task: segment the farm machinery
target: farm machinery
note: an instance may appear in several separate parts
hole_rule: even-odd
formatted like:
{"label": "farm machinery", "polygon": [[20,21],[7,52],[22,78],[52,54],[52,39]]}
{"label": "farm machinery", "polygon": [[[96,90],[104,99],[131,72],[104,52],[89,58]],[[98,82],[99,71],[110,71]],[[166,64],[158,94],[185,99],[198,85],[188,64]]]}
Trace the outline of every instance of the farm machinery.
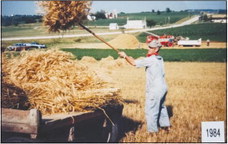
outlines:
{"label": "farm machinery", "polygon": [[169,47],[175,46],[174,45],[174,36],[172,35],[166,35],[164,34],[163,36],[159,36],[153,33],[148,32],[144,32],[151,35],[148,35],[146,39],[146,43],[150,43],[152,40],[158,40],[162,46]]}
{"label": "farm machinery", "polygon": [[146,43],[148,44],[149,43],[153,40],[158,40],[162,46],[169,47],[173,47],[174,45],[183,46],[201,46],[202,40],[201,38],[197,40],[189,40],[189,38],[187,37],[185,38],[181,36],[174,37],[173,35],[167,35],[165,34],[161,36],[155,34],[150,32],[144,32],[148,34],[149,34],[146,39]]}
{"label": "farm machinery", "polygon": [[197,40],[191,40],[187,39],[183,40],[180,40],[177,42],[178,46],[201,46],[202,40],[201,38]]}

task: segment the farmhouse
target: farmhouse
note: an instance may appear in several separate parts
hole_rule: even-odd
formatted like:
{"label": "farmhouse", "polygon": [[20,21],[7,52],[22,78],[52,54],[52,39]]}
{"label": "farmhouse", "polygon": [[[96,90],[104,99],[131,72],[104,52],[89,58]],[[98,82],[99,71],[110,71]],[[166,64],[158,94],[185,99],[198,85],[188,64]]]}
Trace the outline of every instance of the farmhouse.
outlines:
{"label": "farmhouse", "polygon": [[105,17],[108,19],[114,19],[118,17],[118,15],[116,11],[117,10],[113,10],[113,12],[107,12],[105,13]]}
{"label": "farmhouse", "polygon": [[146,24],[146,19],[142,20],[131,20],[127,19],[127,24],[123,26],[125,27],[123,28],[130,29],[142,29],[146,28],[147,22]]}

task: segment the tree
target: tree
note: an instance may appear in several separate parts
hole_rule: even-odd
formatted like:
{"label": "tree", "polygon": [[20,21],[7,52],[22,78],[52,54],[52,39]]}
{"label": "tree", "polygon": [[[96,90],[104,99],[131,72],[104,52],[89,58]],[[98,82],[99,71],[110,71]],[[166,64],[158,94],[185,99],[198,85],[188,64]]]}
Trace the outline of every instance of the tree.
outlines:
{"label": "tree", "polygon": [[158,9],[157,14],[158,15],[162,14],[161,13]]}
{"label": "tree", "polygon": [[2,19],[2,25],[5,26],[15,25],[16,26],[20,24],[29,23],[36,23],[37,21],[40,22],[42,21],[42,16],[34,15],[15,15],[13,16],[3,16]]}
{"label": "tree", "polygon": [[105,13],[106,12],[102,10],[95,13],[95,15],[97,20],[100,19],[106,19]]}
{"label": "tree", "polygon": [[7,16],[3,16],[2,19],[2,24],[3,26],[7,26],[12,25],[12,18]]}
{"label": "tree", "polygon": [[166,8],[166,13],[170,13],[171,12],[170,8]]}
{"label": "tree", "polygon": [[156,10],[152,9],[152,13],[155,13],[155,11]]}
{"label": "tree", "polygon": [[208,14],[202,14],[199,19],[201,21],[202,21],[206,22],[211,21],[212,17],[207,15]]}
{"label": "tree", "polygon": [[146,19],[147,25],[148,26],[151,28],[151,27],[156,25],[156,22],[154,20],[150,19],[148,19],[147,21]]}

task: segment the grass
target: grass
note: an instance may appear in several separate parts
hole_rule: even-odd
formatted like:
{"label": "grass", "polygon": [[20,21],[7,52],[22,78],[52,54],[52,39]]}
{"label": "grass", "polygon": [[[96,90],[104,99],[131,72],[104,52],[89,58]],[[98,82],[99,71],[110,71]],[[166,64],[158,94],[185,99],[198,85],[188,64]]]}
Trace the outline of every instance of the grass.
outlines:
{"label": "grass", "polygon": [[[188,62],[226,62],[227,58],[227,50],[225,49],[177,49],[161,49],[160,54],[164,59],[165,61],[169,61]],[[78,58],[76,59],[80,59],[84,56],[89,56],[93,57],[98,60],[110,56],[114,57],[115,59],[118,58],[118,54],[114,51],[110,49],[61,49],[64,51],[70,52],[75,55]],[[136,50],[122,50],[124,51],[130,56],[135,57],[133,58],[138,58],[146,55],[147,51],[148,50],[142,49],[138,49]]]}
{"label": "grass", "polygon": [[[196,24],[180,27],[176,28],[172,28],[163,30],[160,30],[150,31],[158,35],[162,35],[164,34],[178,36],[188,37],[191,39],[197,39],[202,38],[202,40],[206,40],[209,39],[212,41],[226,42],[227,40],[227,36],[226,31],[227,29],[226,24],[214,23],[204,23],[200,24]],[[137,37],[140,42],[145,42],[146,40],[146,36],[149,34],[142,33]]]}
{"label": "grass", "polygon": [[44,28],[46,27],[43,27],[41,23],[34,23],[32,24],[21,24],[17,26],[2,26],[2,36],[3,38],[12,37],[28,36],[32,36],[47,35],[51,35],[47,33],[47,29]]}
{"label": "grass", "polygon": [[[3,38],[16,37],[21,37],[38,36],[51,36],[56,35],[60,36],[65,35],[82,34],[88,33],[88,32],[84,30],[77,27],[75,27],[70,30],[64,31],[59,32],[61,33],[50,33],[48,32],[48,28],[44,26],[43,27],[41,23],[36,23],[38,24],[25,24],[17,26],[3,26],[2,29],[2,36]],[[114,31],[110,31],[108,28],[96,27],[90,27],[91,30],[96,33],[107,32],[112,32]]]}
{"label": "grass", "polygon": [[161,12],[160,16],[159,14],[158,16],[157,13],[145,12],[141,12],[143,13],[133,13],[119,14],[119,15],[117,19],[100,19],[93,22],[90,21],[86,24],[91,25],[93,25],[108,26],[110,22],[111,23],[116,23],[120,26],[122,26],[126,24],[127,20],[128,17],[130,21],[131,20],[144,20],[146,18],[147,20],[151,19],[155,21],[157,25],[160,25],[167,24],[168,20],[167,20],[169,16],[170,18],[170,22],[168,23],[174,23],[184,18],[189,16],[189,13],[185,12],[175,12],[169,13]]}
{"label": "grass", "polygon": [[[159,25],[165,24],[167,18],[170,17],[170,23],[174,23],[188,16],[188,13],[184,12],[174,12],[170,13],[163,13],[160,15],[155,14],[157,13],[136,13],[126,14],[118,15],[120,16],[116,19],[99,19],[95,21],[89,21],[85,22],[85,25],[96,26],[109,26],[110,23],[117,23],[121,26],[126,24],[127,18],[127,16],[130,20],[132,19],[136,19],[141,20],[145,18],[148,19],[153,19]],[[33,36],[58,35],[65,34],[63,35],[70,34],[74,34],[87,33],[83,30],[78,29],[80,28],[75,27],[71,30],[67,31],[64,31],[59,34],[60,33],[48,33],[47,28],[48,27],[43,26],[42,23],[33,23],[31,24],[20,24],[17,26],[2,26],[2,37],[5,38],[12,37],[16,37]],[[103,32],[110,31],[106,28],[91,28],[95,33],[99,32]]]}
{"label": "grass", "polygon": [[[175,36],[180,36],[188,37],[191,39],[197,39],[202,38],[202,40],[206,40],[209,39],[212,41],[226,42],[226,24],[206,23],[204,24],[197,24],[176,28],[170,28],[170,29],[151,31],[154,33],[160,35],[167,34],[171,34]],[[32,40],[28,40],[6,41],[2,41],[2,45],[1,46],[6,48],[6,47],[15,43],[31,42],[34,41],[45,44],[49,47],[56,47],[61,48],[61,45],[64,45],[73,44],[77,42],[81,43],[100,42],[99,40],[94,37],[82,37],[78,38],[60,38],[54,39]],[[7,35],[15,35],[19,34],[21,36],[28,36],[31,34],[35,34],[39,35],[38,30],[39,29],[34,29],[30,27],[37,26],[37,24],[35,25],[31,25],[21,26],[21,28],[17,28],[13,27],[7,29],[3,27],[2,30],[2,36]],[[137,39],[141,42],[145,42],[147,34],[143,33],[135,33]],[[101,37],[107,41],[108,41],[116,37],[116,35],[109,35],[105,36]],[[86,33],[84,30],[74,30],[70,32],[66,32],[66,33],[73,34],[85,32]],[[103,30],[101,29],[92,28],[92,29],[96,34],[96,32],[100,32]],[[27,30],[19,30],[25,28],[23,27],[27,27]]]}
{"label": "grass", "polygon": [[[101,41],[96,38],[91,36],[92,37],[80,37],[66,38],[62,38],[46,39],[29,40],[23,40],[7,41],[2,41],[1,47],[3,47],[5,48],[9,46],[10,45],[17,43],[29,43],[34,41],[39,43],[47,45],[48,48],[57,47],[57,48],[61,48],[61,47],[69,44],[82,43],[94,43],[94,42],[96,43]],[[105,36],[102,36],[102,38],[106,41],[108,41],[115,38],[117,36],[115,35],[109,35]]]}

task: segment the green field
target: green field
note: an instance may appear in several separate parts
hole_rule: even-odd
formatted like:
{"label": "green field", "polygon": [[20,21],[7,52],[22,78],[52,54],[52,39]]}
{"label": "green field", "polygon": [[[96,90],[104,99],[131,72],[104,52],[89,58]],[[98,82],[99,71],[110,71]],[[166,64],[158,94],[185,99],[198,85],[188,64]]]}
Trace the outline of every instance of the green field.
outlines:
{"label": "green field", "polygon": [[[158,35],[168,34],[169,35],[188,37],[191,39],[197,39],[202,38],[203,41],[209,39],[212,41],[226,42],[226,31],[227,29],[226,24],[214,23],[203,23],[201,24],[196,24],[180,27],[161,30],[151,31],[154,33]],[[95,42],[101,42],[94,37],[81,37],[79,38],[60,38],[54,39],[32,40],[28,40],[6,41],[2,41],[2,47],[6,47],[15,43],[28,42],[37,41],[37,42],[46,44],[49,47],[55,46],[60,44],[64,45],[65,44],[84,43]],[[35,36],[44,35],[52,35],[54,34],[49,34],[44,31],[44,29],[40,28],[35,24],[31,24],[29,25],[23,25],[15,27],[15,26],[6,27],[2,27],[2,37],[26,36],[33,36],[36,34]],[[149,34],[143,33],[138,33],[134,34],[140,42],[145,42],[146,40],[146,36]],[[87,33],[86,31],[82,30],[76,30],[77,29],[64,33],[66,34]],[[108,36],[100,36],[107,41],[108,41],[116,37],[116,35],[112,35]],[[105,30],[104,29],[96,28],[91,28],[91,30],[95,32],[95,33],[105,31]],[[37,29],[32,28],[34,27],[38,27]],[[107,30],[106,30],[107,33],[109,31]]]}
{"label": "green field", "polygon": [[[167,18],[170,17],[170,19],[169,23],[174,23],[184,18],[188,17],[188,13],[184,12],[174,12],[170,13],[160,13],[162,14],[158,15],[155,13],[140,13],[122,14],[116,19],[101,19],[94,21],[85,21],[85,25],[94,26],[109,26],[110,23],[117,23],[121,26],[125,25],[127,20],[127,18],[132,19],[136,19],[141,20],[145,18],[148,19],[153,19],[159,25],[167,24]],[[42,25],[42,23],[34,23],[30,24],[20,24],[17,26],[2,26],[2,38],[15,37],[41,36],[58,35],[75,34],[88,33],[84,30],[82,30],[77,27],[75,27],[72,29],[67,31],[63,31],[60,33],[48,33],[48,28]],[[89,28],[96,33],[101,32],[110,32],[108,28],[101,28],[96,27],[94,28]]]}
{"label": "green field", "polygon": [[2,31],[2,36],[3,38],[12,37],[33,36],[46,35],[50,35],[47,33],[47,29],[44,28],[41,23],[35,23],[31,24],[20,24],[17,26],[2,26],[1,31],[2,29],[1,33]]}
{"label": "green field", "polygon": [[[170,28],[170,29],[151,31],[154,33],[159,35],[163,35],[164,33],[169,35],[170,34],[175,36],[179,36],[188,37],[191,39],[197,39],[202,38],[203,41],[210,39],[211,41],[215,41],[226,42],[226,24],[214,23],[204,23],[202,24],[196,24],[175,28]],[[100,42],[99,40],[94,37],[81,37],[79,38],[64,38],[52,39],[36,40],[37,42],[46,44],[49,47],[57,47],[61,48],[61,45],[65,45],[77,43],[85,43],[96,42]],[[6,47],[14,43],[27,42],[31,42],[35,40],[19,40],[17,41],[2,41],[2,47]],[[134,34],[140,42],[145,42],[146,40],[146,36],[149,34],[144,33],[140,33],[138,34]],[[116,37],[116,35],[112,35],[108,36],[100,36],[107,41],[108,41]],[[12,35],[19,32],[23,34],[26,31],[21,30],[19,31],[14,31]],[[9,32],[4,33],[5,29],[1,29],[3,30],[3,34],[1,35],[5,35],[9,33]],[[32,30],[29,30],[31,31],[26,33],[28,33],[32,34]],[[15,29],[11,30],[9,27],[8,31],[12,31]],[[99,31],[99,28],[98,30],[95,31]],[[27,26],[30,27],[32,26]]]}
{"label": "green field", "polygon": [[[205,40],[210,39],[211,41],[215,41],[226,42],[227,38],[226,37],[227,35],[226,30],[227,32],[227,28],[226,24],[216,23],[204,23],[200,24],[196,24],[180,27],[176,28],[172,28],[163,30],[160,30],[150,31],[158,35],[162,35],[164,34],[178,36],[188,37],[191,39],[197,39],[202,38],[202,40]],[[145,42],[146,40],[146,36],[149,34],[143,33],[137,36],[137,37],[140,42]]]}
{"label": "green field", "polygon": [[[34,24],[24,24],[17,26],[2,26],[2,36],[3,38],[16,37],[21,37],[38,36],[47,36],[60,35],[58,36],[73,34],[81,34],[88,33],[88,32],[84,30],[77,27],[74,27],[73,29],[65,31],[61,31],[59,34],[58,32],[56,33],[51,32],[51,33],[48,32],[48,28],[44,26],[43,27],[41,23],[38,23]],[[90,28],[93,32],[97,33],[104,32],[112,32],[114,31],[110,31],[108,28],[92,27]]]}
{"label": "green field", "polygon": [[[100,19],[93,22],[91,21],[87,22],[87,25],[91,25],[108,26],[110,22],[111,23],[116,23],[120,26],[122,26],[126,24],[127,20],[128,17],[129,19],[130,20],[141,20],[145,19],[150,20],[148,19],[153,20],[155,21],[157,25],[163,25],[169,23],[174,23],[186,17],[190,16],[188,12],[175,12],[169,13],[161,12],[160,16],[159,14],[158,16],[157,13],[145,12],[141,12],[143,13],[133,13],[119,14],[117,19]],[[168,18],[169,16],[170,20],[168,22]]]}
{"label": "green field", "polygon": [[[225,49],[177,49],[161,49],[160,54],[164,59],[166,61],[170,61],[189,62],[226,62],[227,58],[227,50]],[[110,49],[62,49],[64,51],[70,52],[74,55],[75,55],[77,59],[81,59],[84,56],[89,56],[93,57],[98,60],[110,56],[114,57],[115,59],[118,58],[118,55],[114,50]],[[147,51],[148,50],[142,49],[138,49],[136,50],[122,50],[124,51],[130,56],[134,57],[135,58],[141,57],[146,55]]]}

